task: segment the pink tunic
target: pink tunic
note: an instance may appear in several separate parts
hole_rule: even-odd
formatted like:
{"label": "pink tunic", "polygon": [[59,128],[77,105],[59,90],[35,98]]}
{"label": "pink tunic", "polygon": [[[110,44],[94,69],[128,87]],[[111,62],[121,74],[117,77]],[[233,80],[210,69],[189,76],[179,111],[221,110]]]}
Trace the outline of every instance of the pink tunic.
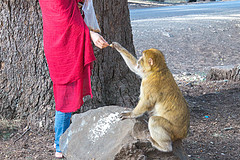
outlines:
{"label": "pink tunic", "polygon": [[45,54],[48,64],[50,76],[53,82],[54,94],[56,105],[56,110],[64,112],[71,112],[75,111],[80,108],[83,102],[82,101],[83,96],[88,95],[92,96],[91,87],[91,78],[90,80],[91,72],[91,64],[95,59],[91,42],[89,30],[84,21],[82,17],[79,9],[77,3],[78,0],[39,0],[42,12],[43,22],[43,28],[44,48]]}

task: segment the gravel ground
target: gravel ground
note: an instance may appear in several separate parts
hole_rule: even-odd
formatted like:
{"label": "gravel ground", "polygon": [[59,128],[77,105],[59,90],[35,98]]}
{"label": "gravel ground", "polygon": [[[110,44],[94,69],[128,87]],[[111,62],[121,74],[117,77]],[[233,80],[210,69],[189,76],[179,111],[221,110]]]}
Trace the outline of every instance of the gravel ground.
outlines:
{"label": "gravel ground", "polygon": [[[240,113],[240,82],[231,82],[227,80],[210,82],[206,82],[206,76],[211,67],[225,65],[235,65],[240,64],[240,14],[228,14],[222,15],[206,15],[177,17],[167,18],[162,18],[160,23],[154,20],[146,23],[132,22],[134,44],[138,57],[142,51],[149,48],[158,48],[164,53],[167,63],[189,104],[191,113],[191,123],[189,136],[185,140],[185,147],[190,159],[207,159],[236,160],[240,159],[240,151],[239,147],[240,139],[240,125],[239,121]],[[155,4],[151,5],[142,3],[137,4],[132,3],[129,7],[133,9],[145,7],[160,7]],[[150,22],[152,27],[146,27]]]}
{"label": "gravel ground", "polygon": [[[163,18],[157,20],[153,19],[150,21],[132,21],[133,39],[137,55],[140,55],[142,51],[151,48],[156,48],[160,50],[164,53],[168,65],[171,71],[175,74],[182,74],[187,73],[205,75],[213,66],[232,65],[240,64],[240,58],[239,54],[240,48],[240,14],[235,14],[230,11],[221,15],[215,14],[193,15],[179,16]],[[151,27],[149,27],[149,23],[151,23]]]}

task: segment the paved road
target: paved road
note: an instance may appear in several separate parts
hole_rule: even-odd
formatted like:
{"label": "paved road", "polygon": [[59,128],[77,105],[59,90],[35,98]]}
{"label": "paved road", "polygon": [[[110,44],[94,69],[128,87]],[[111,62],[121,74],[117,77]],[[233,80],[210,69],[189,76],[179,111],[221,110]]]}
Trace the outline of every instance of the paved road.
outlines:
{"label": "paved road", "polygon": [[130,14],[133,32],[133,38],[136,51],[138,56],[144,49],[155,48],[160,49],[165,55],[169,68],[175,73],[180,74],[184,72],[197,73],[202,73],[204,74],[209,71],[210,67],[220,65],[231,65],[240,64],[240,1],[226,1],[224,2],[219,2],[196,4],[173,6],[154,8],[134,9],[130,10]]}
{"label": "paved road", "polygon": [[190,15],[199,15],[218,14],[225,15],[231,13],[240,13],[240,1],[226,1],[224,2],[216,2],[208,3],[196,4],[184,5],[174,6],[162,7],[154,8],[134,9],[130,10],[131,19],[132,21],[148,19],[164,18],[169,17],[183,16]]}

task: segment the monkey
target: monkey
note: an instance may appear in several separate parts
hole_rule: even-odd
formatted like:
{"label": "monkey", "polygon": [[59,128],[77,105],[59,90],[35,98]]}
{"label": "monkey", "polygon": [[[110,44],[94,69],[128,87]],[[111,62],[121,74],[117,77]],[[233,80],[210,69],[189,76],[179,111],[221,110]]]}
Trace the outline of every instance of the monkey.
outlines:
{"label": "monkey", "polygon": [[165,57],[161,51],[153,48],[143,51],[141,56],[138,60],[130,53],[117,42],[113,42],[110,46],[118,51],[131,71],[132,71],[141,77],[142,81],[141,80],[140,93],[139,100],[137,106],[130,112],[125,112],[121,113],[121,120],[132,118],[136,118],[142,116],[146,111],[149,114],[148,127],[150,134],[149,140],[153,147],[163,152],[173,152],[172,142],[184,139],[187,135],[190,123],[190,115],[187,103],[174,79],[169,69],[166,64]]}

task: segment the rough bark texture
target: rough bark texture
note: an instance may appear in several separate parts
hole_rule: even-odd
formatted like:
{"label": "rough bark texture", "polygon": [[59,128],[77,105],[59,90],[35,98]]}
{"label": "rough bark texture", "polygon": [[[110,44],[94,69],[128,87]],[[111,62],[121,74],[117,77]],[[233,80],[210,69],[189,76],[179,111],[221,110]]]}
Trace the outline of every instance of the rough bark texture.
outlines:
{"label": "rough bark texture", "polygon": [[44,126],[46,129],[50,127],[54,113],[54,101],[52,91],[52,84],[49,75],[46,61],[43,50],[42,27],[41,12],[37,0],[33,1],[27,0],[1,0],[0,5],[0,18],[1,22],[0,29],[1,34],[0,43],[0,58],[1,64],[0,77],[0,116],[4,118],[16,118],[27,119],[38,127]]}
{"label": "rough bark texture", "polygon": [[[9,119],[18,118],[26,119],[29,123],[34,125],[34,127],[48,129],[53,127],[54,108],[55,110],[52,88],[52,83],[50,78],[46,61],[43,50],[42,27],[42,22],[41,11],[37,0],[0,0],[0,32],[1,36],[0,41],[0,117]],[[102,50],[95,49],[97,60],[94,65],[92,82],[94,97],[92,100],[87,100],[85,105],[81,111],[83,111],[105,105],[114,104],[132,106],[136,101],[135,93],[138,91],[139,81],[134,74],[130,73],[126,66],[117,52],[110,48]],[[134,53],[127,0],[100,0],[95,2],[95,8],[97,13],[103,36],[109,41],[117,41]]]}
{"label": "rough bark texture", "polygon": [[209,81],[221,80],[225,80],[236,81],[234,82],[240,81],[240,65],[229,65],[227,66],[218,66],[212,67],[208,74],[207,75],[206,79]]}
{"label": "rough bark texture", "polygon": [[[84,107],[81,108],[81,111],[84,111],[101,106],[116,104],[121,106],[132,107],[137,103],[137,98],[139,95],[140,79],[134,74],[130,71],[120,55],[117,51],[109,47],[108,48],[101,50],[95,48],[95,55],[97,60],[94,64],[94,68],[92,78],[92,87],[94,95],[92,100],[86,100]],[[118,42],[132,53],[134,54],[134,50],[130,20],[128,7],[127,0],[98,0],[94,2],[93,0],[99,24],[101,29],[101,33],[106,40],[110,43],[114,41]]]}

